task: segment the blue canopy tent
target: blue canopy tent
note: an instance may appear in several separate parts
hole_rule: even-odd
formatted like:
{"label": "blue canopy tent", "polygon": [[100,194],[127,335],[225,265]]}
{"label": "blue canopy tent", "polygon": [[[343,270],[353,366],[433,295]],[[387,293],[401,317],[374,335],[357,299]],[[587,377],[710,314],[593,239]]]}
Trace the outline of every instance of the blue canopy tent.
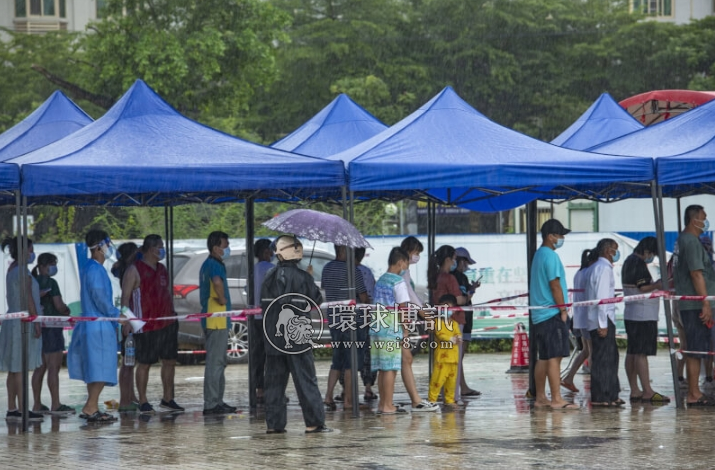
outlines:
{"label": "blue canopy tent", "polygon": [[[23,120],[0,135],[0,163],[40,148],[58,140],[80,129],[93,121],[89,116],[60,91],[55,91],[44,103]],[[18,190],[20,184],[19,169],[16,165],[3,163],[0,167],[0,189],[7,191]],[[15,203],[14,196],[12,200],[5,203]]]}
{"label": "blue canopy tent", "polygon": [[642,124],[636,120],[607,93],[603,93],[571,126],[550,142],[553,144],[565,148],[577,150],[584,150],[597,144],[611,140],[645,128]]}
{"label": "blue canopy tent", "polygon": [[333,101],[300,127],[285,137],[271,145],[271,147],[301,154],[324,158],[347,149],[370,138],[386,129],[385,125],[345,94],[339,94]]}
{"label": "blue canopy tent", "polygon": [[451,87],[447,87],[417,111],[376,136],[330,158],[343,161],[347,165],[350,190],[357,193],[386,194],[402,191],[426,191],[439,197],[449,204],[457,204],[479,210],[487,210],[484,202],[497,196],[511,198],[497,210],[518,206],[533,199],[544,197],[568,198],[577,197],[614,200],[640,193],[649,193],[654,174],[651,158],[630,158],[607,156],[596,158],[587,153],[561,148],[532,138],[494,123],[462,100]]}
{"label": "blue canopy tent", "polygon": [[[169,269],[172,263],[172,205],[181,203],[246,201],[246,240],[247,256],[252,259],[253,215],[253,200],[260,199],[295,200],[301,198],[310,198],[324,190],[334,190],[345,186],[345,172],[342,163],[292,153],[248,142],[207,127],[183,116],[171,107],[140,79],[125,94],[104,116],[71,135],[50,145],[11,160],[21,168],[21,189],[30,204],[115,205],[164,206],[166,216]],[[249,299],[252,299],[253,265],[248,262]]]}
{"label": "blue canopy tent", "polygon": [[646,128],[635,133],[589,148],[591,152],[636,156],[646,155],[655,159],[657,182],[666,196],[678,197],[692,194],[705,193],[712,194],[715,187],[715,100],[663,122]]}
{"label": "blue canopy tent", "polygon": [[21,166],[23,194],[28,197],[29,203],[112,205],[162,205],[186,202],[218,202],[237,201],[256,196],[287,199],[310,195],[324,188],[335,188],[345,185],[344,169],[340,163],[318,158],[299,155],[245,141],[207,127],[183,116],[170,106],[142,81],[138,80],[103,117],[63,139],[10,161]]}

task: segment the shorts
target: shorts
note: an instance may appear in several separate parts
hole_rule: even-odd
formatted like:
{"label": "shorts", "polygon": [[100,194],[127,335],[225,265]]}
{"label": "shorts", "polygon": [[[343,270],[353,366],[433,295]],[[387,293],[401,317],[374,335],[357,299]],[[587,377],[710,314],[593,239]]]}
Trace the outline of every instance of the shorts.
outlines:
{"label": "shorts", "polygon": [[402,341],[392,337],[377,337],[370,336],[370,349],[371,369],[373,372],[378,371],[400,371],[402,362]]}
{"label": "shorts", "polygon": [[[706,352],[710,351],[710,329],[703,324],[699,316],[702,311],[698,309],[694,310],[680,310],[681,319],[685,333],[687,345],[690,351],[702,352]],[[704,357],[699,354],[688,354],[688,357],[701,358]]]}
{"label": "shorts", "polygon": [[577,331],[579,331],[581,339],[590,341],[591,339],[590,331],[586,328],[582,328],[584,329],[577,329]]}
{"label": "shorts", "polygon": [[42,354],[49,354],[59,352],[63,352],[65,349],[65,342],[63,328],[46,328],[42,327]]}
{"label": "shorts", "polygon": [[[351,350],[349,346],[351,341],[351,330],[341,331],[337,329],[330,329],[331,338],[333,343],[333,352],[332,357],[331,370],[347,370],[351,369]],[[358,343],[362,342],[362,347],[357,347],[357,366],[359,370],[364,362],[364,354],[368,339],[368,328],[360,328],[358,327],[356,331],[356,339]]]}
{"label": "shorts", "polygon": [[471,333],[473,326],[473,321],[474,311],[465,311],[465,323],[462,331],[462,335],[463,341],[471,341]]}
{"label": "shorts", "polygon": [[142,333],[134,334],[135,346],[136,362],[142,364],[152,364],[158,362],[159,359],[166,360],[176,360],[178,357],[178,322],[175,322],[161,329]]}
{"label": "shorts", "polygon": [[655,356],[657,348],[658,321],[644,321],[624,320],[627,337],[627,354],[642,354],[648,356]]}
{"label": "shorts", "polygon": [[568,357],[570,353],[569,333],[567,323],[561,320],[560,314],[557,314],[547,320],[533,325],[535,342],[538,353],[538,360],[548,360],[554,358]]}

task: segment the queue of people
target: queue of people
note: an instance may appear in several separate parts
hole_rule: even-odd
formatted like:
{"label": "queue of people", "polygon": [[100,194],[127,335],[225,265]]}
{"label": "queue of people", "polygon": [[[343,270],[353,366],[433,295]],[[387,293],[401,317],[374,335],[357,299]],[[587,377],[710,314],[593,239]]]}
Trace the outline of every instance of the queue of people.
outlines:
{"label": "queue of people", "polygon": [[[321,275],[325,300],[308,270],[298,268],[303,254],[301,242],[293,236],[280,236],[275,242],[258,239],[253,249],[257,259],[255,301],[263,308],[254,325],[251,368],[259,404],[265,404],[268,433],[282,433],[286,427],[285,392],[288,376],[292,375],[304,414],[307,433],[326,431],[323,405],[333,412],[339,399],[348,410],[352,405],[351,363],[348,346],[349,331],[330,318],[333,358],[324,398],[318,388],[310,338],[300,353],[284,351],[266,338],[269,330],[288,336],[286,321],[310,322],[310,309],[287,310],[297,312],[296,319],[284,318],[289,300],[277,301],[287,295],[302,294],[307,304],[345,300],[400,307],[356,318],[361,345],[357,353],[367,400],[378,399],[377,414],[407,413],[392,401],[397,370],[409,395],[412,412],[436,412],[439,396],[447,407],[481,394],[467,385],[463,369],[463,343],[472,329],[472,314],[456,308],[435,323],[435,337],[454,346],[439,349],[427,401],[419,396],[412,368],[413,349],[376,347],[386,342],[407,340],[409,319],[399,317],[412,306],[418,309],[417,325],[428,324],[425,310],[430,305],[469,306],[480,281],[470,282],[464,272],[475,263],[467,249],[443,245],[428,259],[428,300],[417,296],[409,268],[418,262],[424,246],[414,237],[408,237],[390,252],[385,273],[376,281],[370,269],[363,265],[364,249],[355,250],[355,290],[348,290],[347,247],[335,246],[336,258],[325,266]],[[158,319],[175,316],[168,272],[161,262],[167,254],[161,236],[148,234],[140,248],[134,242],[120,245],[112,272],[121,282],[121,307],[114,306],[111,283],[103,264],[114,255],[114,246],[105,230],[89,230],[85,239],[90,256],[81,278],[82,315],[117,319],[113,321],[77,322],[68,350],[67,361],[70,378],[86,382],[88,396],[79,416],[93,423],[112,423],[117,417],[101,411],[98,402],[105,386],[120,385],[119,412],[155,413],[146,391],[152,364],[161,361],[162,396],[158,407],[171,412],[185,411],[174,398],[174,377],[178,346],[178,321]],[[619,355],[616,343],[614,303],[573,308],[573,330],[584,346],[568,373],[561,378],[561,359],[570,355],[567,282],[564,268],[557,253],[570,231],[554,218],[541,226],[542,244],[533,258],[529,291],[530,305],[548,307],[531,310],[536,352],[534,406],[567,409],[579,408],[561,396],[560,387],[579,392],[573,382],[575,371],[587,360],[591,369],[591,405],[596,406],[623,406],[618,375]],[[32,241],[28,240],[24,261],[18,259],[17,238],[3,241],[13,260],[6,275],[8,312],[21,311],[20,284],[24,282],[29,315],[63,316],[70,312],[53,277],[57,272],[57,257],[50,253],[41,253],[31,274],[26,266],[36,261]],[[625,325],[629,343],[624,364],[633,402],[668,403],[670,398],[650,388],[648,357],[656,354],[658,299],[625,303]],[[32,371],[33,403],[30,420],[41,420],[44,413],[62,415],[76,411],[59,400],[59,370],[65,345],[61,329],[31,323],[28,363]],[[715,293],[715,272],[711,255],[699,238],[709,227],[703,207],[690,205],[685,212],[685,229],[678,239],[671,264],[676,295],[706,295]],[[713,349],[711,303],[684,300],[675,316],[690,351],[686,361],[689,406],[715,406],[715,401],[699,390],[700,357]],[[203,415],[234,413],[237,408],[224,402],[226,354],[230,317],[220,316],[201,319],[206,339]],[[615,297],[614,264],[621,259],[617,241],[605,237],[592,249],[583,250],[581,268],[574,279],[575,300],[608,299]],[[208,254],[198,277],[202,313],[228,312],[232,308],[224,261],[230,256],[229,234],[216,230],[207,237]],[[21,320],[5,320],[0,331],[0,370],[7,371],[8,419],[22,419]],[[655,237],[645,237],[623,264],[622,275],[625,296],[652,292],[663,288],[662,280],[654,281],[647,267],[659,252]],[[117,374],[117,345],[124,356],[128,336],[134,341],[137,366],[123,361]],[[50,394],[50,407],[41,402],[41,386],[46,375]],[[338,396],[332,396],[342,374],[345,390]]]}

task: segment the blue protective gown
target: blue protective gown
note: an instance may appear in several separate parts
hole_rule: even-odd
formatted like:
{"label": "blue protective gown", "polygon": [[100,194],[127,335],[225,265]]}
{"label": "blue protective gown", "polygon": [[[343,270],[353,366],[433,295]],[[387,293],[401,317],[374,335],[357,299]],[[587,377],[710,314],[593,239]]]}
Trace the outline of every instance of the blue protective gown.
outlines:
{"label": "blue protective gown", "polygon": [[[68,352],[68,367],[70,379],[82,380],[86,383],[103,382],[107,385],[114,386],[117,382],[117,323],[104,321],[78,322],[74,328]],[[118,318],[120,314],[119,308],[114,307],[111,282],[104,267],[91,258],[87,263],[85,271],[81,279],[81,298],[82,316],[89,317],[103,317]]]}

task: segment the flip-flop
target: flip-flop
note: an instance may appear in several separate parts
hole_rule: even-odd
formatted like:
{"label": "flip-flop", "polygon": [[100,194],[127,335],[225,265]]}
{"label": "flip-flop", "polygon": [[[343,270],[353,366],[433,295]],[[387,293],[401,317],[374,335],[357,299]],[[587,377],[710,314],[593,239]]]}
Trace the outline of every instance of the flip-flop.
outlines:
{"label": "flip-flop", "polygon": [[461,393],[461,396],[466,397],[475,397],[480,396],[483,394],[479,391],[476,390],[472,390],[466,393]]}
{"label": "flip-flop", "polygon": [[670,403],[670,398],[661,394],[657,392],[655,392],[653,396],[649,399],[645,399],[642,401],[647,402],[654,404]]}
{"label": "flip-flop", "polygon": [[642,396],[632,396],[628,398],[631,403],[638,403],[643,401],[643,400]]}
{"label": "flip-flop", "polygon": [[116,421],[115,417],[105,413],[101,413],[98,411],[86,417],[88,423],[101,423],[99,424],[110,423]]}
{"label": "flip-flop", "polygon": [[576,386],[572,383],[567,383],[562,381],[560,384],[561,386],[574,393],[578,393],[579,391],[579,389],[575,387]]}
{"label": "flip-flop", "polygon": [[337,410],[337,406],[335,402],[324,402],[324,404],[327,410],[330,411],[335,411]]}
{"label": "flip-flop", "polygon": [[710,407],[715,406],[715,401],[712,401],[708,398],[703,395],[697,401],[693,402],[688,402],[686,403],[688,407]]}
{"label": "flip-flop", "polygon": [[619,398],[613,402],[614,405],[619,406],[625,405],[626,402],[623,400]]}
{"label": "flip-flop", "polygon": [[567,403],[561,407],[555,408],[552,407],[553,410],[579,410],[580,408],[581,407],[573,403]]}

